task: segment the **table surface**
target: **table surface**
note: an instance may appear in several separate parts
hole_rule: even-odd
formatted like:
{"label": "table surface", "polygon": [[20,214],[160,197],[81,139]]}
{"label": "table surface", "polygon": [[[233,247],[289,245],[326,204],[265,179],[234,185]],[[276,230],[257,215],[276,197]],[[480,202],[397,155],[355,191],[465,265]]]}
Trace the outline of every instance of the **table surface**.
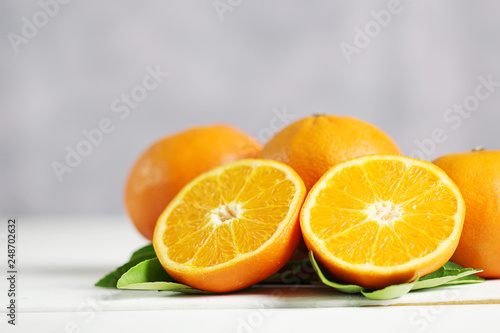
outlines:
{"label": "table surface", "polygon": [[[500,332],[497,322],[500,311],[500,280],[489,280],[482,284],[458,286],[414,292],[394,300],[382,301],[369,300],[359,295],[342,294],[330,288],[320,286],[286,287],[255,287],[240,293],[212,296],[186,295],[170,292],[114,290],[93,287],[96,281],[110,271],[127,261],[131,253],[148,242],[137,233],[126,217],[93,217],[18,217],[17,238],[18,279],[17,326],[8,325],[6,313],[7,279],[0,279],[1,309],[0,332],[37,332],[43,327],[43,332],[101,332],[116,331],[133,332],[144,328],[151,332],[232,332],[297,332],[324,329],[345,331],[424,332],[439,332],[475,330],[485,332]],[[0,234],[1,250],[6,248],[6,227],[4,218]],[[6,273],[6,252],[2,261],[0,267]]]}

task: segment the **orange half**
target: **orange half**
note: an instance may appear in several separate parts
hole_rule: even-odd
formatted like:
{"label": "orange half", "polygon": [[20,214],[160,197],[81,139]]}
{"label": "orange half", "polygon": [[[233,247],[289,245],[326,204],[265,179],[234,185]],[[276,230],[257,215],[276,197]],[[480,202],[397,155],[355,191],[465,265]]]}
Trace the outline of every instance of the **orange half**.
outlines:
{"label": "orange half", "polygon": [[280,162],[252,159],[246,159],[217,168],[200,176],[185,186],[166,208],[159,218],[154,232],[153,243],[157,255],[163,267],[176,280],[198,289],[215,292],[230,292],[248,287],[274,274],[291,258],[300,240],[300,226],[298,220],[300,209],[306,194],[304,183],[294,170]]}
{"label": "orange half", "polygon": [[373,155],[350,160],[330,169],[318,182],[308,194],[301,213],[301,225],[303,236],[307,246],[330,273],[341,282],[354,284],[373,289],[379,289],[389,285],[407,282],[435,271],[448,261],[457,247],[465,215],[465,204],[457,187],[449,177],[439,168],[431,163],[402,156]]}

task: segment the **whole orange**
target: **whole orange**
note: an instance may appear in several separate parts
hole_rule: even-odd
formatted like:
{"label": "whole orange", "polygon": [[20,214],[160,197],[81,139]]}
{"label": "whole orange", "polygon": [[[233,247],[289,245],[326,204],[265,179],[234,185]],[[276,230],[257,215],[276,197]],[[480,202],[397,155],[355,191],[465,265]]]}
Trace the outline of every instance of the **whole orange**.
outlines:
{"label": "whole orange", "polygon": [[[223,124],[204,127],[194,127],[179,133],[165,137],[152,145],[139,157],[132,169],[128,178],[125,189],[125,205],[128,214],[138,231],[146,238],[151,240],[158,217],[173,198],[186,184],[201,174],[215,167],[245,158],[252,158],[257,156],[261,149],[261,145],[247,134],[235,128]],[[207,193],[208,197],[213,193]]]}
{"label": "whole orange", "polygon": [[400,154],[400,150],[389,136],[381,130],[373,125],[354,118],[331,115],[315,115],[297,121],[289,125],[276,134],[264,147],[260,155],[261,158],[277,160],[291,166],[302,178],[308,190],[333,166],[352,158],[373,154]]}
{"label": "whole orange", "polygon": [[478,275],[485,278],[500,278],[500,151],[490,151],[478,149],[472,152],[453,154],[444,156],[434,161],[437,166],[441,167],[458,186],[466,202],[466,215],[463,229],[459,244],[451,260],[465,267],[470,267],[484,270]]}

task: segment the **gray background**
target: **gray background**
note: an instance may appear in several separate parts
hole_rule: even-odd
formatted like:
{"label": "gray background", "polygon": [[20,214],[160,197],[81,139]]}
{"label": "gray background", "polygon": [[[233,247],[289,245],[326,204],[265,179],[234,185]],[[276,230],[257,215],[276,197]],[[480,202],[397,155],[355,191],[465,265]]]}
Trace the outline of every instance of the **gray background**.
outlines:
{"label": "gray background", "polygon": [[[73,1],[59,7],[59,12],[15,53],[8,33],[22,34],[24,16],[30,21],[42,9],[37,1],[2,0],[0,9],[0,215],[123,214],[122,196],[125,179],[134,160],[149,144],[166,135],[197,124],[230,123],[263,140],[277,110],[285,110],[297,119],[318,112],[355,116],[375,124],[392,136],[406,155],[418,149],[417,141],[430,138],[435,128],[441,128],[447,137],[424,157],[429,160],[444,154],[467,150],[477,145],[500,150],[500,87],[455,129],[443,118],[448,109],[473,94],[480,75],[500,82],[500,1],[401,1],[402,10],[348,64],[340,48],[342,41],[354,45],[355,27],[362,29],[373,19],[369,12],[386,9],[389,1],[242,1],[220,18],[211,1]],[[60,183],[51,165],[54,161],[64,163],[67,145],[74,148],[84,137],[81,131],[95,129],[103,118],[109,118],[115,127],[71,173],[65,174]],[[111,102],[142,83],[148,66],[154,69],[157,65],[170,75],[122,121],[111,109]]]}

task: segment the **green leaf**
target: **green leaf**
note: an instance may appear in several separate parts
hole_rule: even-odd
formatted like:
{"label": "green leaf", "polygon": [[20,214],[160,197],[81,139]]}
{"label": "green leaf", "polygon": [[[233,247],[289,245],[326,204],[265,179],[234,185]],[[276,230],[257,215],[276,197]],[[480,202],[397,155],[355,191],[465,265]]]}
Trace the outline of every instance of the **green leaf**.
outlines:
{"label": "green leaf", "polygon": [[[288,262],[280,271],[259,284],[282,284],[286,285],[309,284],[316,282],[316,278],[311,275],[311,265],[322,283],[344,293],[360,293],[366,297],[372,299],[383,300],[397,298],[413,290],[482,282],[485,280],[474,275],[482,271],[469,268],[464,268],[450,261],[433,273],[409,283],[394,285],[378,290],[371,290],[355,285],[345,285],[330,280],[322,272],[311,251],[308,259]],[[174,291],[192,294],[214,294],[209,292],[202,291],[177,282],[164,270],[156,256],[153,246],[150,244],[134,252],[128,262],[107,275],[94,285],[101,287],[138,290]]]}
{"label": "green leaf", "polygon": [[188,294],[199,295],[212,294],[212,293],[193,288],[186,285],[174,282],[146,282],[125,286],[118,289],[139,290],[162,291],[169,291],[180,292]]}
{"label": "green leaf", "polygon": [[443,285],[443,286],[447,286],[464,284],[468,284],[481,283],[485,281],[484,279],[479,277],[475,275],[468,275],[451,281]]}
{"label": "green leaf", "polygon": [[157,257],[153,246],[154,245],[150,244],[139,249],[133,253],[130,260],[133,260],[145,256],[151,258],[155,258]]}
{"label": "green leaf", "polygon": [[178,283],[171,277],[168,274],[164,269],[157,258],[149,259],[142,262],[133,267],[124,274],[122,276],[118,281],[117,286],[119,289],[142,290],[173,291],[195,294],[210,294],[207,292],[193,288],[183,284]]}
{"label": "green leaf", "polygon": [[121,276],[125,273],[131,268],[143,261],[152,258],[156,258],[156,255],[153,246],[150,244],[134,252],[129,261],[125,264],[119,267],[115,270],[108,274],[96,283],[95,286],[99,287],[110,288],[117,288],[117,283]]}
{"label": "green leaf", "polygon": [[310,251],[309,256],[314,269],[318,275],[320,279],[324,284],[344,293],[358,293],[362,291],[363,289],[362,287],[355,285],[345,285],[334,282],[331,281],[326,278],[319,267],[315,259],[312,251]]}
{"label": "green leaf", "polygon": [[402,284],[394,285],[378,290],[372,290],[353,285],[345,285],[334,282],[326,278],[314,258],[313,252],[311,250],[310,259],[312,264],[320,279],[324,284],[342,292],[349,293],[361,293],[367,298],[379,300],[385,300],[397,298],[402,296],[413,290],[425,289],[471,283],[479,283],[485,280],[474,275],[482,271],[469,268],[463,268],[459,265],[452,262],[447,263],[437,271],[411,282]]}
{"label": "green leaf", "polygon": [[398,298],[406,294],[411,291],[413,287],[416,282],[414,282],[389,286],[385,288],[378,290],[363,289],[361,292],[364,296],[370,299],[379,300],[386,300]]}
{"label": "green leaf", "polygon": [[458,264],[457,264],[453,262],[449,261],[441,268],[447,269],[445,270],[452,269],[463,269],[463,267]]}
{"label": "green leaf", "polygon": [[[425,276],[415,283],[413,290],[432,288],[447,285],[452,285],[455,280],[462,278],[481,272],[481,270],[475,270],[471,268],[461,269],[446,269],[443,267],[437,271],[429,275]],[[461,280],[461,284],[463,284],[465,280]]]}
{"label": "green leaf", "polygon": [[121,277],[118,281],[117,286],[120,289],[124,289],[125,286],[132,285],[140,283],[149,282],[174,282],[173,278],[171,278],[161,265],[158,259],[154,258],[143,261],[133,267],[124,274]]}

